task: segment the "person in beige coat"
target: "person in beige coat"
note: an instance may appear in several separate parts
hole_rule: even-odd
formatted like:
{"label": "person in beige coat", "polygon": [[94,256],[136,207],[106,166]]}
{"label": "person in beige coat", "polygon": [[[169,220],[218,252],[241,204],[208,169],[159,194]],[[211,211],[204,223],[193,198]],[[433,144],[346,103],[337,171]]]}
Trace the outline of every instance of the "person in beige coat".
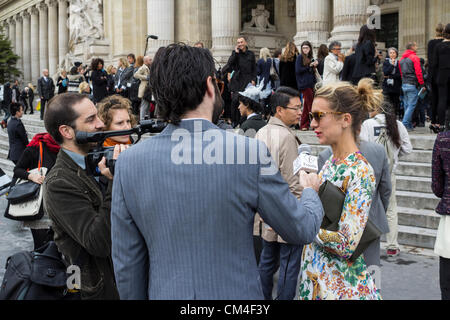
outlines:
{"label": "person in beige coat", "polygon": [[[270,99],[270,106],[274,116],[270,118],[268,124],[257,132],[255,138],[264,142],[266,145],[278,167],[282,176],[289,186],[290,191],[300,200],[303,189],[300,183],[298,175],[293,175],[293,162],[298,156],[298,148],[301,143],[299,139],[290,127],[298,123],[301,117],[302,111],[302,107],[298,92],[292,88],[284,87],[280,87]],[[262,222],[262,231],[263,247],[258,268],[259,270],[264,296],[266,300],[272,300],[273,276],[276,271],[279,263],[280,268],[277,293],[280,300],[290,300],[294,299],[301,259],[302,246],[287,243],[268,225]]]}
{"label": "person in beige coat", "polygon": [[134,75],[134,78],[141,80],[141,81],[138,92],[138,98],[141,99],[140,112],[140,120],[146,119],[145,118],[145,116],[149,114],[149,102],[144,99],[143,99],[148,82],[150,74],[150,70],[149,68],[151,64],[151,59],[149,56],[145,56],[144,59],[144,63],[138,70]]}

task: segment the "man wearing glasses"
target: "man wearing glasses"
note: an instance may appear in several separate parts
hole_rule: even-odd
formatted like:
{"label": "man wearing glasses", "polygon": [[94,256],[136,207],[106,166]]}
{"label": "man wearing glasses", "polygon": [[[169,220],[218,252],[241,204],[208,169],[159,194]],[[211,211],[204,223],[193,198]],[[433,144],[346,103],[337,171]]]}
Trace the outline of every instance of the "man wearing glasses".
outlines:
{"label": "man wearing glasses", "polygon": [[[291,88],[285,87],[280,87],[273,95],[270,99],[269,105],[274,116],[270,118],[268,124],[257,132],[255,138],[265,143],[278,167],[282,176],[289,186],[289,190],[299,199],[301,198],[303,187],[300,182],[298,176],[293,174],[293,164],[298,155],[297,149],[301,143],[299,139],[296,135],[290,128],[299,122],[302,114],[302,105],[299,96],[299,92]],[[287,243],[268,225],[263,222],[262,231],[263,247],[258,268],[260,275],[264,298],[267,300],[272,300],[273,276],[277,269],[278,263],[280,269],[278,282],[277,295],[280,300],[290,300],[294,299],[301,258],[302,246]]]}
{"label": "man wearing glasses", "polygon": [[329,46],[329,51],[330,51],[329,55],[325,58],[324,65],[323,81],[323,85],[327,85],[334,82],[338,82],[340,78],[340,74],[344,66],[345,56],[341,52],[341,43],[337,41],[333,41]]}

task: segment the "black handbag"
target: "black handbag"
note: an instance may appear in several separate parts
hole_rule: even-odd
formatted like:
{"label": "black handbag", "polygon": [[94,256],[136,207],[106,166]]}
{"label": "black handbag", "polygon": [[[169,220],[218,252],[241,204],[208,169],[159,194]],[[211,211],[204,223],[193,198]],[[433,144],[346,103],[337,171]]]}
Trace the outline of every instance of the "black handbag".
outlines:
{"label": "black handbag", "polygon": [[[18,181],[13,181],[6,197],[8,204],[3,217],[17,221],[33,221],[41,219],[44,215],[41,185],[33,182],[34,181],[26,181],[19,183],[15,183]],[[42,146],[42,142],[40,142],[40,153],[38,165],[38,168],[30,171],[31,172],[35,171],[45,175],[47,169],[42,167],[43,151]]]}
{"label": "black handbag", "polygon": [[[345,200],[346,195],[342,189],[336,186],[328,180],[320,186],[318,194],[321,200],[325,214],[322,223],[321,228],[330,231],[336,232],[339,228],[339,224]],[[363,253],[372,242],[381,236],[381,232],[377,226],[369,219],[368,219],[362,236],[357,247],[348,261],[355,262],[359,256]],[[347,189],[345,185],[343,189]]]}
{"label": "black handbag", "polygon": [[35,183],[31,181],[27,181],[27,182],[16,184],[12,186],[6,198],[10,204],[18,204],[23,202],[30,201],[36,199],[39,195],[41,185]]}
{"label": "black handbag", "polygon": [[67,289],[67,282],[68,276],[65,262],[55,243],[51,240],[47,244],[33,252],[24,251],[16,253],[8,258],[6,264],[4,277],[0,289],[0,300],[80,300],[80,295],[79,291],[71,291]]}

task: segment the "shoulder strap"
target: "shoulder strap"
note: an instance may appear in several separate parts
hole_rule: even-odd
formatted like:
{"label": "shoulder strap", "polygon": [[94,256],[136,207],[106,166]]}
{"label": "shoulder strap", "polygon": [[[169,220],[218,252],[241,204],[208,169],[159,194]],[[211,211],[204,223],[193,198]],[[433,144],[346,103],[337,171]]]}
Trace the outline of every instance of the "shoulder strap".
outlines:
{"label": "shoulder strap", "polygon": [[38,170],[40,171],[42,166],[43,156],[42,140],[41,142],[40,140],[39,145],[39,155]]}

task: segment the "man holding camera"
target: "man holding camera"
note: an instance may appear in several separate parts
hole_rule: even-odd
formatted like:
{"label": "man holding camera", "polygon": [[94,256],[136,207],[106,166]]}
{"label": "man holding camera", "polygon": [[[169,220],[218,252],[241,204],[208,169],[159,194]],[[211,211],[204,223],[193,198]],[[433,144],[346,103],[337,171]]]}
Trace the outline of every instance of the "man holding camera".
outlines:
{"label": "man holding camera", "polygon": [[318,195],[319,179],[316,174],[304,175],[304,189],[300,201],[292,194],[263,142],[220,129],[216,125],[223,110],[223,103],[215,78],[215,63],[209,51],[180,44],[174,44],[158,50],[150,70],[152,76],[150,80],[161,118],[170,123],[162,133],[134,146],[121,155],[116,164],[111,217],[112,253],[117,283],[121,299],[130,300],[152,299],[161,300],[186,299],[264,299],[259,279],[252,237],[255,212],[288,242],[299,245],[312,242],[319,230],[323,216],[323,209]]}
{"label": "man holding camera", "polygon": [[[119,299],[114,277],[113,266],[111,259],[111,235],[110,212],[113,175],[107,167],[105,157],[99,164],[99,169],[101,173],[108,181],[106,185],[100,184],[98,180],[86,173],[85,157],[91,148],[91,144],[81,145],[76,142],[76,135],[77,131],[92,132],[102,131],[104,125],[97,115],[97,110],[93,103],[85,96],[77,93],[66,93],[57,96],[51,100],[46,110],[44,122],[47,130],[61,148],[54,166],[45,179],[44,186],[44,208],[51,218],[57,246],[59,250],[64,256],[68,264],[78,266],[81,271],[81,286],[80,291],[82,299]],[[114,160],[126,147],[118,144],[114,150]]]}

